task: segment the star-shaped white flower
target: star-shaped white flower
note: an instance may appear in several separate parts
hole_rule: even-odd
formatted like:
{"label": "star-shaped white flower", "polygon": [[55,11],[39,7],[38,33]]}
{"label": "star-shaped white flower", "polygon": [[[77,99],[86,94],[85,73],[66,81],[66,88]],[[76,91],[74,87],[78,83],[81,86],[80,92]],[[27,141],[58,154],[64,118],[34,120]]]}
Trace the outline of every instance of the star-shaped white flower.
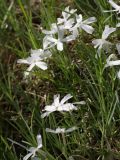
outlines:
{"label": "star-shaped white flower", "polygon": [[117,12],[118,15],[120,12],[120,6],[116,4],[113,0],[110,0],[108,1],[110,4],[114,9],[114,10],[103,11],[106,12]]}
{"label": "star-shaped white flower", "polygon": [[70,11],[69,7],[70,6],[66,7],[64,11],[62,11],[62,14],[63,18],[59,18],[57,19],[58,23],[56,24],[59,24],[66,23],[72,14],[73,14],[78,10],[76,9],[71,9]]}
{"label": "star-shaped white flower", "polygon": [[111,43],[107,41],[106,40],[110,34],[114,32],[115,30],[116,32],[116,28],[108,27],[110,26],[106,25],[104,30],[102,34],[102,38],[100,39],[96,39],[91,42],[94,44],[94,48],[98,48],[99,51],[102,47],[103,49],[103,45],[106,45],[104,44],[108,45],[112,44]]}
{"label": "star-shaped white flower", "polygon": [[75,21],[74,18],[71,18],[67,20],[63,23],[61,23],[61,22],[58,17],[58,22],[57,23],[61,29],[68,30],[70,30],[72,28]]}
{"label": "star-shaped white flower", "polygon": [[83,18],[81,14],[77,15],[76,13],[76,24],[69,30],[72,31],[74,36],[77,37],[79,34],[79,30],[83,29],[85,31],[90,34],[92,34],[94,30],[94,28],[93,27],[88,24],[90,24],[94,22],[96,22],[96,18],[95,17],[91,17],[83,21]]}
{"label": "star-shaped white flower", "polygon": [[36,152],[41,148],[42,148],[42,139],[40,134],[38,135],[37,136],[37,147],[31,147],[27,150],[31,153],[29,153],[22,159],[25,160],[26,160],[30,158],[31,156],[32,158],[36,156]]}
{"label": "star-shaped white flower", "polygon": [[64,133],[68,133],[73,131],[77,129],[77,127],[75,126],[68,129],[64,128],[62,128],[59,127],[55,130],[52,129],[46,128],[46,132],[55,133],[55,134]]}
{"label": "star-shaped white flower", "polygon": [[37,50],[31,50],[31,56],[27,57],[29,58],[24,59],[20,59],[16,62],[19,63],[24,64],[28,64],[29,66],[27,69],[27,71],[25,73],[27,76],[31,70],[36,66],[43,70],[46,70],[47,68],[47,64],[41,60],[44,60],[49,57],[51,56],[51,52],[46,50],[45,52],[43,49],[39,49]]}
{"label": "star-shaped white flower", "polygon": [[78,9],[73,10],[75,9],[70,10],[69,7],[70,6],[66,7],[64,11],[62,13],[63,18],[57,18],[57,24],[60,25],[61,23],[61,28],[70,30],[70,29],[73,25],[75,21],[74,18],[70,18],[72,14],[74,14],[77,10]]}
{"label": "star-shaped white flower", "polygon": [[43,40],[43,43],[46,48],[51,48],[55,46],[57,46],[57,50],[62,51],[63,49],[63,43],[65,42],[69,42],[76,39],[75,38],[73,35],[71,35],[64,37],[64,30],[62,29],[58,29],[58,38],[55,38],[51,35],[46,35]]}
{"label": "star-shaped white flower", "polygon": [[58,94],[59,95],[54,95],[54,100],[52,104],[53,105],[48,105],[44,107],[46,108],[42,111],[47,111],[40,116],[43,118],[47,116],[51,113],[57,111],[61,112],[65,112],[75,110],[77,110],[77,107],[73,104],[85,104],[85,101],[82,101],[74,103],[68,103],[66,102],[74,96],[71,96],[71,94],[67,94],[60,102],[60,95]]}

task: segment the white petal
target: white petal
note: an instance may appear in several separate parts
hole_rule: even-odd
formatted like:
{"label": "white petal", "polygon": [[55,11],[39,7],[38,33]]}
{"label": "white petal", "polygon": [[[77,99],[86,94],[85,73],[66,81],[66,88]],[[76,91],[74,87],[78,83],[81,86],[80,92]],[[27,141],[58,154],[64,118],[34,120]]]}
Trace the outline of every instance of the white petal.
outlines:
{"label": "white petal", "polygon": [[33,63],[27,68],[27,72],[30,72],[33,68],[35,65],[35,63]]}
{"label": "white petal", "polygon": [[56,133],[65,133],[65,128],[60,128],[59,126],[56,130]]}
{"label": "white petal", "polygon": [[107,62],[107,65],[106,63],[105,67],[114,66],[120,65],[120,60],[115,60],[117,61],[111,61]]}
{"label": "white petal", "polygon": [[57,22],[58,20],[57,24],[59,24],[64,23],[64,19],[60,18],[57,18]]}
{"label": "white petal", "polygon": [[64,50],[63,49],[63,43],[59,41],[57,43],[57,49],[60,51]]}
{"label": "white petal", "polygon": [[72,127],[68,129],[65,131],[66,133],[71,132],[77,129],[79,129],[75,126],[73,127]]}
{"label": "white petal", "polygon": [[28,151],[34,154],[36,151],[36,147],[30,147]]}
{"label": "white petal", "polygon": [[63,104],[68,100],[73,97],[71,94],[67,94],[61,101],[60,103]]}
{"label": "white petal", "polygon": [[94,44],[94,48],[96,48],[101,44],[102,40],[103,39],[96,39],[91,42]]}
{"label": "white petal", "polygon": [[52,54],[49,50],[45,50],[44,52],[39,55],[41,60],[49,58]]}
{"label": "white petal", "polygon": [[98,20],[94,17],[91,17],[83,21],[84,24],[90,24],[97,21]]}
{"label": "white petal", "polygon": [[76,13],[76,20],[79,24],[80,23],[82,22],[82,18],[83,19],[81,14],[77,15]]}
{"label": "white petal", "polygon": [[56,133],[56,131],[48,128],[46,128],[46,132],[55,133]]}
{"label": "white petal", "polygon": [[63,15],[64,19],[68,19],[70,16],[69,11],[70,13],[69,8],[69,6],[64,9],[66,10],[62,12],[62,17]]}
{"label": "white petal", "polygon": [[60,99],[60,94],[56,94],[58,95],[54,95],[54,105],[57,106],[61,103],[59,103]]}
{"label": "white petal", "polygon": [[66,133],[71,132],[77,129],[77,127],[73,127],[66,130],[64,129],[66,128],[62,128],[58,127],[57,129],[56,127],[56,130],[51,129],[47,128],[46,127],[46,132],[54,133],[57,134],[62,133]]}
{"label": "white petal", "polygon": [[85,101],[81,101],[79,102],[75,102],[72,104],[76,104],[85,105],[87,103]]}
{"label": "white petal", "polygon": [[116,59],[116,58],[115,54],[113,54],[109,55],[109,56],[106,60],[107,64],[110,60],[115,59]]}
{"label": "white petal", "polygon": [[107,25],[106,25],[104,30],[102,34],[102,39],[107,39],[110,34],[115,31],[116,31],[116,28],[110,27]]}
{"label": "white petal", "polygon": [[72,14],[76,12],[78,10],[76,9],[71,9],[70,12]]}
{"label": "white petal", "polygon": [[41,118],[43,118],[49,115],[51,112],[46,112],[42,114],[41,113]]}
{"label": "white petal", "polygon": [[87,33],[92,34],[94,30],[94,28],[93,27],[88,25],[83,24],[82,23],[81,28],[87,32]]}
{"label": "white petal", "polygon": [[49,45],[51,45],[50,37],[51,38],[53,37],[49,35],[50,36],[45,36],[43,39],[43,49],[47,49]]}
{"label": "white petal", "polygon": [[59,39],[61,42],[64,36],[64,31],[65,33],[64,29],[59,29],[58,34],[58,38],[56,41],[58,42],[58,39]]}
{"label": "white petal", "polygon": [[63,42],[68,42],[72,41],[76,39],[75,35],[71,35],[67,36],[67,37],[63,39]]}
{"label": "white petal", "polygon": [[74,19],[72,18],[70,19],[64,23],[64,28],[69,30],[73,25],[74,21]]}
{"label": "white petal", "polygon": [[55,133],[56,134],[61,133],[65,133],[65,128],[61,128],[59,127],[55,130],[51,130],[53,129],[46,128],[46,132]]}
{"label": "white petal", "polygon": [[42,49],[34,49],[36,50],[31,49],[30,52],[31,52],[31,56],[39,56],[44,53],[44,50]]}
{"label": "white petal", "polygon": [[120,69],[117,73],[117,77],[120,79]]}
{"label": "white petal", "polygon": [[38,147],[36,148],[41,148],[42,146],[42,138],[40,134],[38,135],[37,136],[37,141]]}
{"label": "white petal", "polygon": [[71,31],[73,32],[73,35],[75,38],[79,36],[79,33],[77,28],[75,27],[73,27]]}
{"label": "white petal", "polygon": [[120,5],[119,7],[115,2],[112,1],[114,0],[109,0],[109,2],[113,8],[116,8],[114,9],[119,10],[120,9]]}
{"label": "white petal", "polygon": [[17,63],[29,64],[27,60],[25,59],[19,59],[18,58]]}
{"label": "white petal", "polygon": [[28,153],[24,158],[23,156],[23,160],[26,160],[33,155],[32,153]]}
{"label": "white petal", "polygon": [[52,105],[49,105],[45,106],[45,109],[43,109],[49,112],[52,112],[56,110],[56,106]]}
{"label": "white petal", "polygon": [[47,35],[51,34],[54,34],[56,32],[52,30],[53,31],[43,30],[42,29],[42,33],[47,34],[45,35],[49,34]]}
{"label": "white petal", "polygon": [[35,63],[36,65],[37,66],[43,70],[46,70],[47,68],[47,64],[44,62],[37,62]]}
{"label": "white petal", "polygon": [[62,105],[57,108],[57,110],[61,112],[62,111],[66,111],[77,110],[77,107],[75,106],[71,103],[67,103],[63,105]]}

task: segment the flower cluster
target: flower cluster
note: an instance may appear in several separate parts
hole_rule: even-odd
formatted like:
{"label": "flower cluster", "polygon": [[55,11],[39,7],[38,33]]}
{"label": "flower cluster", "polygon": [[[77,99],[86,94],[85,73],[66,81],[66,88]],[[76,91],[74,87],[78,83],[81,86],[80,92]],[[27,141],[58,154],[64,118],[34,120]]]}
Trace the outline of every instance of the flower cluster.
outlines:
{"label": "flower cluster", "polygon": [[[43,110],[47,111],[40,116],[43,118],[44,118],[44,117],[49,115],[51,113],[57,111],[64,112],[68,112],[72,110],[77,110],[77,107],[73,104],[80,104],[84,105],[85,103],[85,101],[83,101],[72,103],[65,103],[71,98],[73,97],[69,94],[67,94],[60,102],[60,95],[54,95],[54,103],[53,101],[52,105],[48,105],[44,107],[46,108]],[[26,151],[30,152],[25,156],[24,156],[23,160],[26,160],[30,158],[30,157],[34,157],[36,156],[36,152],[38,152],[41,147],[42,149],[42,139],[40,134],[38,135],[37,136],[37,147],[31,147]],[[54,130],[49,128],[46,128],[46,132],[48,132],[56,134],[62,134],[71,132],[77,129],[79,129],[75,126],[72,127],[67,129],[65,128],[61,128],[59,127]]]}
{"label": "flower cluster", "polygon": [[42,33],[46,35],[45,36],[43,39],[43,49],[33,50],[31,50],[31,54],[28,58],[24,59],[19,59],[17,62],[19,63],[28,64],[29,66],[25,72],[25,77],[29,75],[30,71],[36,66],[43,70],[45,70],[47,69],[47,65],[44,61],[51,56],[51,52],[50,50],[54,47],[56,47],[58,51],[62,51],[63,49],[64,43],[66,43],[70,42],[74,40],[78,37],[79,33],[79,31],[83,30],[90,34],[92,34],[94,30],[94,28],[88,24],[90,24],[97,21],[95,17],[91,17],[85,20],[83,20],[83,18],[81,14],[76,14],[77,9],[71,9],[71,11],[68,5],[62,13],[62,18],[57,18],[57,22],[52,24],[51,25],[50,30],[44,30],[43,28]]}

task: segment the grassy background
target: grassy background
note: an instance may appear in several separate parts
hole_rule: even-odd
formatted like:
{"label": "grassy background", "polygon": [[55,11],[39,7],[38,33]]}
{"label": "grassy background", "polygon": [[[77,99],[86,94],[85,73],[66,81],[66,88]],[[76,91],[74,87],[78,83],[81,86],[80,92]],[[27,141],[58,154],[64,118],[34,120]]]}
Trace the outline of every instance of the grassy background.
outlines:
{"label": "grassy background", "polygon": [[[35,138],[38,133],[41,133],[43,140],[43,153],[39,155],[39,159],[45,159],[45,155],[47,155],[46,159],[53,160],[57,159],[60,160],[68,160],[71,155],[76,160],[101,160],[120,160],[120,141],[119,143],[120,135],[120,105],[119,98],[120,92],[119,81],[116,77],[116,71],[118,67],[104,70],[105,59],[107,55],[103,50],[100,59],[95,58],[96,51],[91,44],[92,39],[100,36],[106,24],[115,27],[117,21],[116,16],[109,13],[103,13],[102,11],[110,8],[109,4],[103,0],[76,0],[60,1],[51,0],[43,1],[40,3],[30,4],[30,1],[14,0],[9,1],[5,0],[0,0],[0,54],[0,127],[0,160],[16,160],[21,159],[26,153],[25,149],[16,144],[12,144],[7,138],[9,138],[19,143],[24,144],[22,141],[28,141],[32,146],[36,144]],[[85,18],[95,16],[98,21],[94,24],[95,32],[93,35],[89,35],[84,32],[82,32],[77,40],[64,46],[64,51],[62,52],[54,51],[53,55],[48,62],[49,66],[48,70],[44,72],[36,68],[27,82],[23,78],[23,73],[26,67],[16,63],[18,58],[28,57],[30,49],[42,48],[42,41],[44,36],[41,31],[41,27],[49,29],[51,23],[55,22],[57,17],[60,17],[62,11],[67,5],[78,9],[78,13],[82,13]],[[41,119],[41,111],[46,104],[51,104],[53,99],[53,95],[59,93],[63,96],[68,93],[73,94],[73,101],[85,100],[88,103],[84,106],[78,106],[80,110],[70,113],[63,114],[59,113],[51,114],[49,118]],[[57,126],[68,127],[66,128],[76,125],[80,128],[69,135],[64,135],[64,136],[45,133],[45,128],[57,128]],[[110,38],[113,43],[119,42],[119,37],[120,33],[119,30]],[[109,53],[116,53],[115,44]]]}

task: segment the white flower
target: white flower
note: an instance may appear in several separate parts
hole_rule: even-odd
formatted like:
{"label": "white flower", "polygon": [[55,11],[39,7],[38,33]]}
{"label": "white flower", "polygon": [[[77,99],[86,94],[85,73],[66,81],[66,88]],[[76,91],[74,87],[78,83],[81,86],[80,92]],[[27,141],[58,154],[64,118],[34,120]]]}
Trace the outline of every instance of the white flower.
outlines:
{"label": "white flower", "polygon": [[120,65],[120,60],[110,60],[112,59],[116,59],[116,58],[115,54],[112,54],[107,58],[105,68],[107,67]]}
{"label": "white flower", "polygon": [[46,70],[47,68],[47,64],[46,63],[41,60],[43,60],[51,56],[51,52],[49,51],[45,51],[41,49],[37,49],[39,50],[31,50],[31,56],[27,57],[29,58],[24,59],[20,59],[16,62],[19,63],[27,64],[30,66],[27,68],[27,72],[26,70],[25,75],[28,75],[31,70],[36,66],[42,69],[42,70]]}
{"label": "white flower", "polygon": [[50,51],[45,48],[43,44],[43,48],[45,49],[37,49],[35,50],[31,49],[31,56],[38,56],[42,59],[40,60],[46,59],[50,57],[52,55]]}
{"label": "white flower", "polygon": [[75,13],[77,10],[78,9],[73,10],[75,9],[71,9],[70,11],[69,7],[70,6],[66,7],[64,11],[62,11],[62,14],[63,18],[59,18],[57,19],[58,21],[57,25],[58,24],[66,23],[71,15]]}
{"label": "white flower", "polygon": [[75,9],[69,10],[69,6],[67,7],[66,7],[64,11],[62,13],[63,18],[57,18],[57,24],[60,25],[61,23],[61,28],[65,29],[69,29],[68,30],[72,27],[74,23],[74,19],[69,17],[77,11],[77,9],[73,10]]}
{"label": "white flower", "polygon": [[74,36],[77,37],[79,35],[79,31],[77,30],[82,29],[88,33],[91,34],[93,33],[94,29],[93,27],[88,24],[90,24],[94,22],[96,22],[96,18],[95,17],[91,17],[83,21],[83,18],[81,14],[77,15],[76,13],[76,24],[69,30],[72,31]]}
{"label": "white flower", "polygon": [[37,147],[31,147],[27,150],[31,153],[29,153],[22,159],[25,160],[26,160],[31,157],[35,157],[36,156],[36,152],[41,148],[42,148],[42,140],[41,135],[37,135]]}
{"label": "white flower", "polygon": [[[57,23],[61,29],[66,30],[64,29],[69,30],[72,28],[75,21],[73,18],[71,18],[67,20],[63,23],[62,24],[60,18],[56,19],[59,21]],[[60,26],[60,24],[61,24],[61,25]]]}
{"label": "white flower", "polygon": [[64,30],[60,30],[59,28],[58,33],[58,38],[54,38],[52,35],[46,35],[43,40],[43,43],[46,48],[51,48],[55,46],[57,46],[57,50],[62,51],[63,49],[63,43],[65,42],[69,42],[76,39],[75,38],[73,35],[70,35],[64,38]]}
{"label": "white flower", "polygon": [[68,30],[73,26],[74,20],[75,19],[70,18],[72,19],[70,19],[67,21],[65,21],[67,22],[61,25],[55,23],[51,24],[51,30],[42,30],[43,33],[47,35],[53,35],[59,32],[59,30],[63,30],[64,33],[66,29],[67,30],[68,28]]}
{"label": "white flower", "polygon": [[119,12],[116,14],[119,14],[120,12],[120,6],[116,4],[113,0],[110,0],[108,1],[110,4],[114,9],[115,10],[103,11],[106,12]]}
{"label": "white flower", "polygon": [[74,103],[66,103],[69,99],[73,97],[73,96],[70,95],[72,94],[67,94],[60,102],[60,95],[58,94],[59,95],[54,95],[54,103],[53,101],[52,105],[48,105],[44,107],[46,108],[42,111],[47,111],[41,115],[41,118],[43,118],[47,116],[51,113],[57,111],[61,112],[65,112],[75,110],[77,110],[77,107],[73,104],[85,104],[85,101],[78,102]]}
{"label": "white flower", "polygon": [[67,129],[58,127],[56,130],[51,130],[53,129],[46,128],[46,132],[55,133],[55,134],[64,133],[68,133],[73,131],[77,129],[78,128],[74,126],[74,127]]}
{"label": "white flower", "polygon": [[53,34],[57,33],[59,29],[62,30],[66,29],[70,29],[72,26],[74,22],[74,19],[72,18],[69,19],[69,18],[71,15],[72,14],[76,12],[77,10],[72,9],[72,10],[69,9],[69,5],[68,7],[66,7],[64,11],[62,13],[63,18],[57,18],[57,24],[55,23],[51,24],[51,30],[50,31],[46,30],[42,30],[43,33],[46,34]]}
{"label": "white flower", "polygon": [[100,39],[96,39],[91,42],[94,44],[94,48],[98,48],[99,51],[103,46],[103,45],[107,44],[106,45],[112,44],[110,42],[106,41],[106,40],[111,33],[117,30],[115,29],[117,28],[108,27],[110,26],[106,25],[104,30],[102,34],[102,38]]}

